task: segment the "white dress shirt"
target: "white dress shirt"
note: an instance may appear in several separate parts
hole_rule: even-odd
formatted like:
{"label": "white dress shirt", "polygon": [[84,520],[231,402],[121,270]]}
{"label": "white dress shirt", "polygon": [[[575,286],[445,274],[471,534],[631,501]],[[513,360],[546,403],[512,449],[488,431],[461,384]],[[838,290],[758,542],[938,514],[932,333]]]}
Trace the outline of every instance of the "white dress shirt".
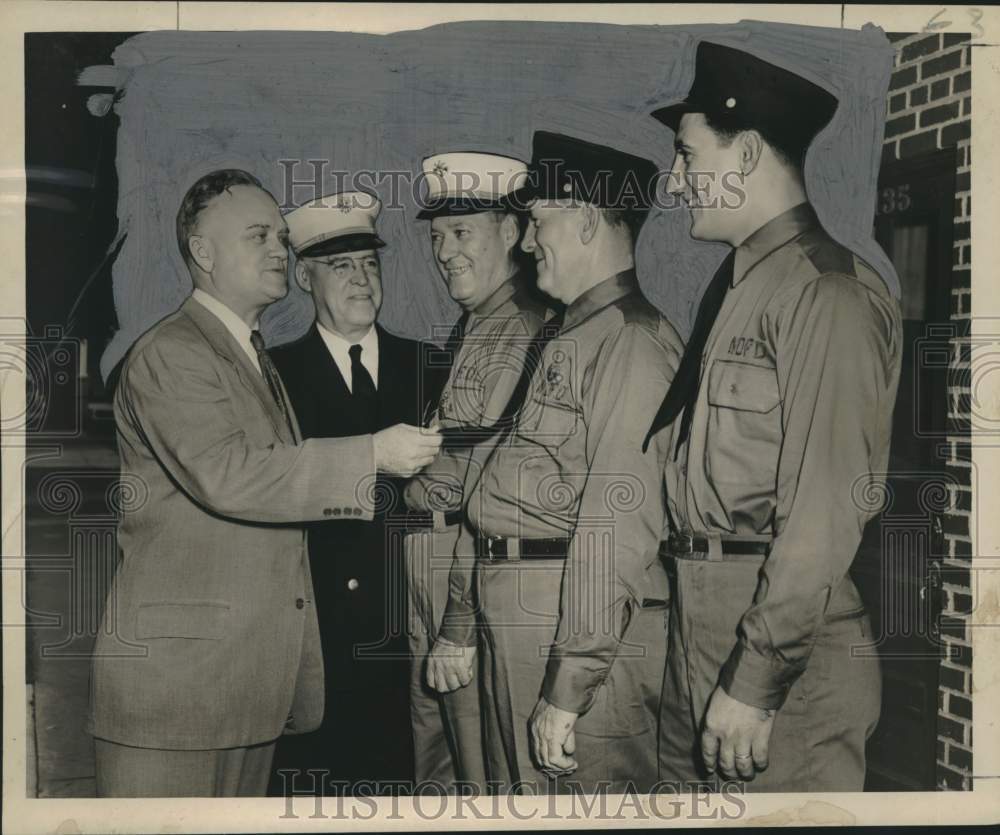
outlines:
{"label": "white dress shirt", "polygon": [[349,390],[353,393],[353,379],[349,349],[354,344],[360,344],[362,348],[361,357],[361,363],[369,373],[377,389],[378,383],[379,354],[377,333],[374,324],[359,342],[350,342],[317,322],[317,328],[327,348],[339,370]]}
{"label": "white dress shirt", "polygon": [[256,369],[258,373],[262,373],[260,367],[256,351],[251,342],[251,333],[256,326],[252,329],[234,312],[222,302],[201,289],[196,288],[192,294],[192,298],[198,302],[217,317],[231,334],[250,359],[252,367]]}

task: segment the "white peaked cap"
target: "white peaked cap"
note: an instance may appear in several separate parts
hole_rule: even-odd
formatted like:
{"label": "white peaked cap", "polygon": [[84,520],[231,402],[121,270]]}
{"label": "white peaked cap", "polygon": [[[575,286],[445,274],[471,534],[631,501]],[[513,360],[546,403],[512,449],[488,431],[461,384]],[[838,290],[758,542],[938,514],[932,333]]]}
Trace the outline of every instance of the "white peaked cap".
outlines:
{"label": "white peaked cap", "polygon": [[376,196],[365,192],[351,191],[325,195],[309,202],[284,215],[289,231],[291,246],[297,257],[310,257],[378,248],[386,245],[376,234],[375,223],[381,209],[381,202]]}
{"label": "white peaked cap", "polygon": [[470,152],[432,154],[422,161],[422,168],[427,187],[427,205],[417,217],[425,219],[444,214],[465,214],[502,209],[506,207],[505,198],[526,184],[527,166],[522,160],[500,155]]}

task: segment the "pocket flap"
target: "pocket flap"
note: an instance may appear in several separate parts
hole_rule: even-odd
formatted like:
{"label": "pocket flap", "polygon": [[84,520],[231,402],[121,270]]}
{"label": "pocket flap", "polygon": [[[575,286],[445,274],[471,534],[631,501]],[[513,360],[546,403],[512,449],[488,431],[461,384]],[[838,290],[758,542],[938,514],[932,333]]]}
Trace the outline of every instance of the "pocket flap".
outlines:
{"label": "pocket flap", "polygon": [[140,604],[137,612],[136,635],[137,639],[154,638],[170,638],[221,639],[225,632],[231,608],[227,603],[211,602],[164,602]]}
{"label": "pocket flap", "polygon": [[558,447],[580,429],[581,417],[575,408],[551,399],[540,399],[533,396],[527,400],[518,423],[518,434],[527,440],[552,448]]}
{"label": "pocket flap", "polygon": [[708,395],[709,403],[714,406],[761,413],[769,412],[779,404],[780,400],[776,377],[773,369],[731,361],[717,360],[712,364],[709,374],[709,384]]}

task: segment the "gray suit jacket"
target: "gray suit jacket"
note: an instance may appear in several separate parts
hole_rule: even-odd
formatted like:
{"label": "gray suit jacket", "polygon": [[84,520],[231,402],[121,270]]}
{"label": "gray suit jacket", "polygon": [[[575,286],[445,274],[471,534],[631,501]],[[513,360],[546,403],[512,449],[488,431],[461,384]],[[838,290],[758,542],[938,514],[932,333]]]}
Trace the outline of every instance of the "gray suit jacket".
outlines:
{"label": "gray suit jacket", "polygon": [[219,319],[191,298],[179,310],[156,325],[135,344],[123,366],[115,401],[125,503],[119,527],[120,560],[94,653],[90,729],[95,736],[128,745],[157,748],[204,749],[244,746],[274,739],[285,730],[306,731],[319,727],[323,713],[323,667],[304,532],[297,523],[339,517],[372,519],[368,488],[375,476],[372,436],[299,441],[297,425],[290,431],[260,374]]}

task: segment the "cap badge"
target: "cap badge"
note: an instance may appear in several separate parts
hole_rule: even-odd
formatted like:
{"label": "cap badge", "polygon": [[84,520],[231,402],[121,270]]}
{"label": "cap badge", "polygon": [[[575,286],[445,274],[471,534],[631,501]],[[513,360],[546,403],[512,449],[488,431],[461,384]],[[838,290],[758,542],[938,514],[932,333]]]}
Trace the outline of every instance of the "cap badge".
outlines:
{"label": "cap badge", "polygon": [[443,177],[448,171],[448,167],[443,161],[439,161],[434,164],[433,168],[433,172],[439,177]]}
{"label": "cap badge", "polygon": [[725,103],[726,108],[731,109],[736,106],[736,99],[730,96]]}

